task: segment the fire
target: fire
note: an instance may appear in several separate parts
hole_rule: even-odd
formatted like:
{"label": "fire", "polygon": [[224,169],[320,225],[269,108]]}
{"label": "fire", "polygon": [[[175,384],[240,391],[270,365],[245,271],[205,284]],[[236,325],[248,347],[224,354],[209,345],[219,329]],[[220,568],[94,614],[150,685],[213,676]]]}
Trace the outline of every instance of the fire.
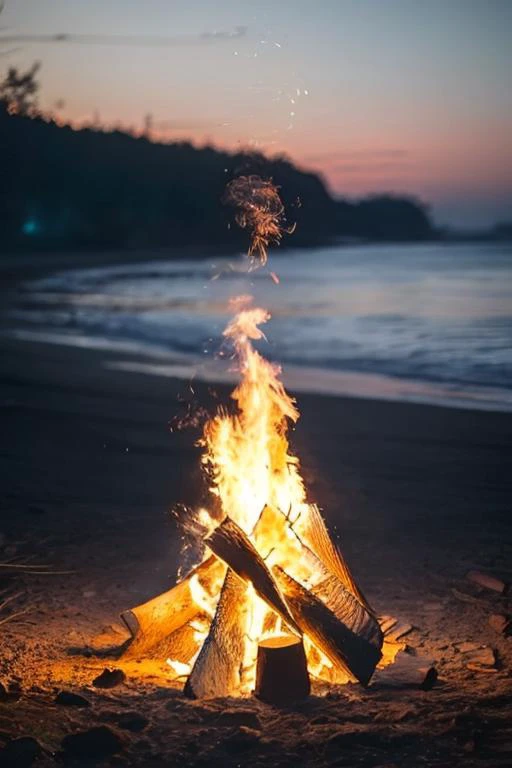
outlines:
{"label": "fire", "polygon": [[[249,693],[255,686],[257,654],[263,640],[270,647],[303,645],[309,674],[321,680],[338,683],[356,679],[366,685],[381,657],[382,634],[376,618],[329,535],[318,508],[308,501],[298,459],[291,453],[287,433],[299,417],[298,406],[282,385],[280,367],[266,359],[254,345],[266,340],[261,327],[271,319],[269,311],[253,305],[250,295],[232,300],[234,315],[223,334],[232,351],[232,360],[241,380],[232,393],[233,408],[222,407],[205,423],[201,440],[203,468],[208,479],[211,503],[201,509],[176,514],[186,530],[205,545],[205,559],[175,589],[140,608],[140,619],[171,612],[178,628],[180,659],[171,657],[166,661],[177,677],[187,676],[185,690],[197,697]],[[243,177],[228,185],[228,198],[240,207],[239,223],[252,229],[251,258],[258,252],[260,263],[265,263],[267,243],[280,237],[283,209],[275,186],[256,177]]]}
{"label": "fire", "polygon": [[[286,391],[280,378],[281,368],[267,360],[253,347],[253,342],[265,338],[260,326],[271,318],[265,309],[251,306],[251,297],[239,297],[232,303],[239,311],[225,329],[224,336],[232,342],[235,362],[242,380],[231,395],[236,404],[235,413],[229,413],[222,409],[205,424],[201,445],[204,449],[203,461],[211,483],[210,490],[216,502],[249,537],[269,567],[278,564],[292,576],[309,587],[314,586],[321,574],[313,572],[306,560],[299,540],[305,533],[307,520],[310,510],[297,458],[291,454],[287,436],[289,426],[297,421],[299,414],[295,401]],[[282,633],[282,621],[279,617],[273,622],[268,608],[249,585],[250,605],[244,666],[245,689],[249,690],[254,680],[257,641]],[[321,673],[322,668],[333,666],[322,653],[309,653],[313,672]],[[209,530],[219,522],[203,508],[196,516]],[[211,614],[215,608],[210,597],[209,604],[204,591],[196,597],[197,604]]]}
{"label": "fire", "polygon": [[280,369],[263,358],[251,342],[264,338],[260,326],[271,318],[266,310],[250,307],[248,296],[236,302],[243,307],[226,328],[223,335],[233,342],[236,363],[242,379],[232,395],[238,410],[233,415],[220,411],[206,424],[202,441],[205,449],[204,464],[212,479],[212,492],[219,497],[221,505],[247,534],[251,533],[265,504],[269,504],[281,510],[291,511],[293,519],[305,510],[305,492],[297,461],[290,453],[287,438],[288,423],[296,421],[299,415],[294,401],[286,392],[279,378]]}

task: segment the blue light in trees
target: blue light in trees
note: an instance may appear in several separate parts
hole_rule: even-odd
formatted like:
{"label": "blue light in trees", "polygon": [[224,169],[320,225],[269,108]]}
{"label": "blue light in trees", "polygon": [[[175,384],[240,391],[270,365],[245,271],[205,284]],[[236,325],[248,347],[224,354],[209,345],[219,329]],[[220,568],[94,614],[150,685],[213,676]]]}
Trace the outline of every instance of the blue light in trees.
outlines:
{"label": "blue light in trees", "polygon": [[28,236],[33,236],[37,235],[40,231],[40,226],[36,219],[32,218],[28,218],[22,225],[22,233]]}

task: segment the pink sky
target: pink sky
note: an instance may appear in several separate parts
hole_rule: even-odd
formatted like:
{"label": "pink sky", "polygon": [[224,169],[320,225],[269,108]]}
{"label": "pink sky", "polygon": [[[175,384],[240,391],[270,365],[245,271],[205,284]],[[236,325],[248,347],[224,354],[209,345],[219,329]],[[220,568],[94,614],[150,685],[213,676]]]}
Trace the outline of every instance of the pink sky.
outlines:
{"label": "pink sky", "polygon": [[[63,118],[90,122],[96,112],[104,124],[120,123],[140,129],[147,114],[153,115],[154,135],[170,140],[184,138],[229,148],[256,147],[271,153],[284,152],[300,165],[320,171],[335,194],[350,197],[381,191],[413,193],[431,204],[437,222],[479,227],[512,216],[512,90],[509,85],[512,60],[509,32],[512,27],[512,4],[502,0],[431,0],[424,4],[409,0],[326,0],[316,4],[302,0],[251,3],[246,0],[171,2],[163,0],[70,3],[63,0],[8,0],[2,15],[2,35],[95,34],[149,37],[129,45],[93,44],[89,41],[52,43],[27,41],[9,44],[13,53],[0,59],[0,64],[22,66],[41,59],[42,103],[47,109],[64,98]],[[147,44],[157,36],[170,38],[159,45]]]}

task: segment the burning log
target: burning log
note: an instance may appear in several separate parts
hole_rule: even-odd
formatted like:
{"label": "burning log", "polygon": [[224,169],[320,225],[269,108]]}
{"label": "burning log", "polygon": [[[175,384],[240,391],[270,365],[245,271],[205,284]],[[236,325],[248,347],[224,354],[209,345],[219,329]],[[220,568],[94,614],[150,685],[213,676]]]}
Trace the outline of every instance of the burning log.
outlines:
{"label": "burning log", "polygon": [[234,695],[240,689],[242,664],[244,655],[248,604],[247,593],[247,585],[228,568],[214,618],[211,624],[209,633],[196,660],[190,675],[187,680],[184,691],[186,695],[192,698],[209,698]]}
{"label": "burning log", "polygon": [[[324,522],[316,506],[310,506],[303,541],[296,531],[292,529],[301,545],[302,555],[309,563],[311,572],[322,576],[320,582],[313,587],[312,591],[343,624],[356,635],[370,644],[380,653],[383,642],[383,634],[378,621],[367,601],[358,588],[343,558],[331,540]],[[313,549],[303,542],[307,540]]]}
{"label": "burning log", "polygon": [[[203,639],[193,625],[195,622],[185,624],[176,630],[160,644],[152,649],[152,655],[167,659],[172,668],[171,660],[182,664],[188,664],[190,660],[196,655]],[[201,620],[205,621],[204,615]]]}
{"label": "burning log", "polygon": [[205,539],[205,544],[239,576],[245,581],[252,584],[256,592],[286,623],[293,632],[300,635],[301,631],[289,610],[270,571],[250,540],[241,528],[227,516],[210,536]]}
{"label": "burning log", "polygon": [[194,577],[201,583],[213,582],[222,577],[224,565],[212,556],[195,568],[180,582],[171,589],[145,603],[123,612],[120,616],[132,634],[133,639],[124,656],[135,658],[140,657],[151,648],[159,644],[175,631],[194,618],[201,610],[194,598],[191,589],[191,582]]}
{"label": "burning log", "polygon": [[[383,641],[383,635],[377,619],[364,597],[357,587],[344,560],[332,542],[324,522],[317,508],[311,505],[308,510],[307,520],[302,539],[292,525],[291,527],[300,550],[301,561],[308,563],[310,572],[320,577],[320,581],[311,590],[348,629],[373,646],[380,653]],[[283,530],[288,524],[287,519],[277,510],[266,506],[260,516],[253,532],[257,541],[260,532],[264,535],[269,530],[279,531],[281,541],[284,535]],[[315,547],[315,552],[303,541],[307,537],[311,545]]]}
{"label": "burning log", "polygon": [[303,632],[309,636],[318,649],[322,651],[332,663],[344,670],[348,670],[362,685],[367,685],[381,656],[380,649],[352,631],[315,595],[292,578],[280,566],[274,566],[273,571],[286,599],[295,620]]}
{"label": "burning log", "polygon": [[353,594],[343,587],[335,576],[330,576],[312,589],[312,593],[322,601],[332,613],[350,629],[353,633],[373,646],[380,652],[383,640],[383,634],[376,618]]}
{"label": "burning log", "polygon": [[360,603],[370,610],[369,604],[356,583],[338,547],[333,543],[323,519],[317,506],[310,504],[306,521],[305,534],[301,537],[303,541],[324,565],[330,573],[337,577],[343,586],[357,598]]}
{"label": "burning log", "polygon": [[278,705],[288,704],[307,697],[310,692],[310,683],[308,674],[306,657],[302,640],[296,636],[286,635],[280,635],[261,641],[258,645],[258,649],[256,675],[255,696],[265,702]]}

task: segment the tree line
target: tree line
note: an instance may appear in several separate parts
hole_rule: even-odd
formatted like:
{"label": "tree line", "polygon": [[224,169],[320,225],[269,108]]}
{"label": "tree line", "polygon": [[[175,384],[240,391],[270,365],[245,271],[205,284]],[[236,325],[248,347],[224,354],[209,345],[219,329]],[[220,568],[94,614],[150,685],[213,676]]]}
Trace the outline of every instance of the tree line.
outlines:
{"label": "tree line", "polygon": [[424,240],[436,236],[426,206],[412,198],[381,194],[354,201],[334,199],[319,176],[299,169],[285,157],[268,158],[259,153],[231,153],[211,147],[198,148],[187,142],[161,144],[117,130],[109,132],[93,128],[75,129],[59,125],[37,110],[37,64],[25,74],[11,68],[0,86],[0,245],[1,249],[114,248],[157,248],[175,245],[208,246],[237,249],[244,246],[247,235],[231,224],[233,212],[221,203],[227,182],[240,174],[256,174],[272,180],[279,186],[289,224],[297,224],[290,246],[321,244],[342,238],[359,238],[382,241]]}

